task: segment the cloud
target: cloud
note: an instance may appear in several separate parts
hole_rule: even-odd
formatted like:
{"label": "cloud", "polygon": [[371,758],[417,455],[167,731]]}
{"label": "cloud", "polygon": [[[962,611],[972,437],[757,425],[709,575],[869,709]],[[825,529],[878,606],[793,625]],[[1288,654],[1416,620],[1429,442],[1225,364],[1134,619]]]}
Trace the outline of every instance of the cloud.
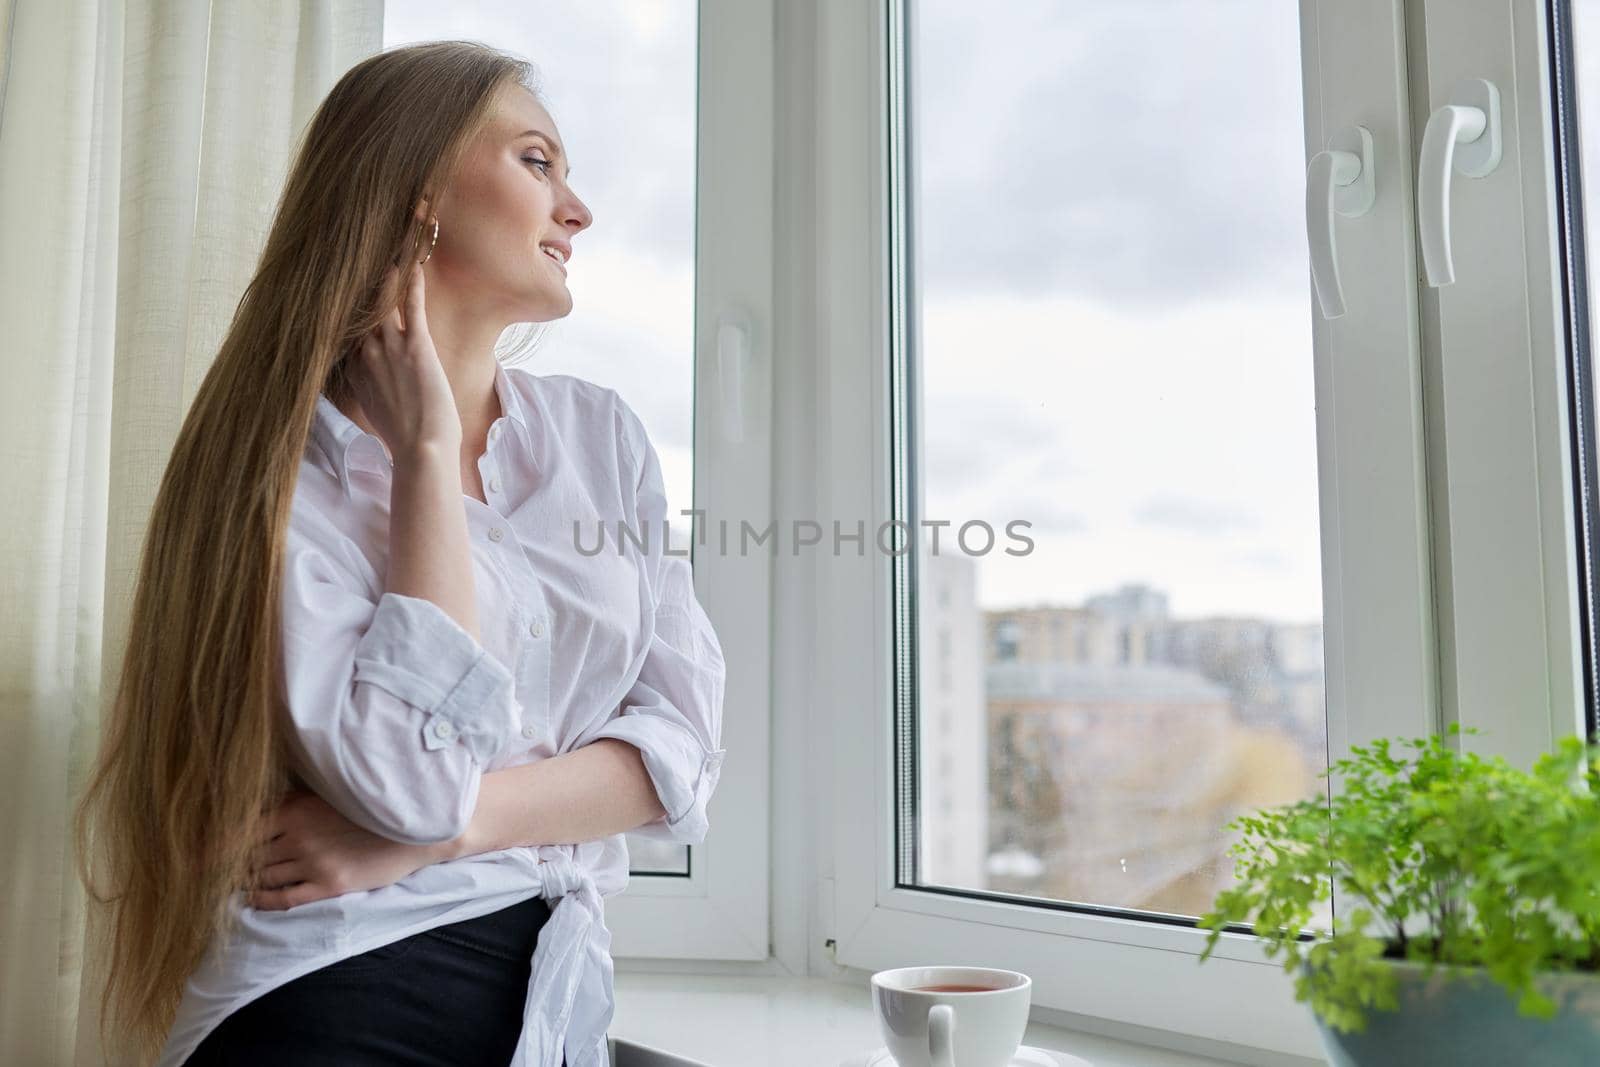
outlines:
{"label": "cloud", "polygon": [[1257,528],[1258,522],[1254,517],[1242,511],[1240,505],[1220,500],[1171,494],[1159,494],[1142,500],[1133,510],[1133,517],[1140,523],[1199,536],[1220,536]]}
{"label": "cloud", "polygon": [[932,394],[925,402],[923,416],[922,453],[927,470],[936,476],[936,489],[942,494],[962,494],[991,483],[1006,471],[1015,469],[1031,477],[1047,472],[1047,479],[1056,482],[1082,468],[1065,453],[1058,427],[1039,417],[1028,399],[1003,386],[987,397],[964,392]]}
{"label": "cloud", "polygon": [[1286,553],[1276,548],[1265,546],[1258,546],[1228,553],[1223,557],[1227,562],[1256,571],[1265,572],[1291,572],[1297,563]]}
{"label": "cloud", "polygon": [[980,6],[943,1],[919,5],[912,59],[918,86],[913,92],[921,275],[933,300],[950,291],[996,290],[1015,295],[1085,295],[1112,302],[1173,305],[1242,290],[1304,291],[1307,285],[1302,212],[1304,136],[1297,8],[1280,0],[1125,2],[1090,6],[1049,0],[1014,0],[1001,20]]}
{"label": "cloud", "polygon": [[1021,528],[1022,532],[1030,535],[1036,533],[1076,534],[1087,531],[1090,525],[1089,518],[1085,513],[1070,506],[1062,496],[1040,494],[1032,497],[1017,499],[1010,507],[1004,519],[998,522],[991,520],[997,532],[1004,532],[1007,523],[1014,519],[1027,520],[1032,526]]}

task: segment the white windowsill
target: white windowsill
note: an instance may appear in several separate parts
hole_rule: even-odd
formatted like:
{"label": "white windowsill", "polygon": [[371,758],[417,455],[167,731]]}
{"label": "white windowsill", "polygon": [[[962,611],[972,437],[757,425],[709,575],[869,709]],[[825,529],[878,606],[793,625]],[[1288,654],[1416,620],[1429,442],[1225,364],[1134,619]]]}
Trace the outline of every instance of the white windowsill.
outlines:
{"label": "white windowsill", "polygon": [[[615,973],[616,1008],[609,1033],[620,1041],[630,1041],[700,1061],[711,1067],[833,1067],[882,1046],[867,987],[820,978],[723,976],[629,973]],[[1238,1061],[1218,1060],[1034,1022],[1026,1030],[1025,1044],[1078,1056],[1095,1067],[1234,1067]]]}

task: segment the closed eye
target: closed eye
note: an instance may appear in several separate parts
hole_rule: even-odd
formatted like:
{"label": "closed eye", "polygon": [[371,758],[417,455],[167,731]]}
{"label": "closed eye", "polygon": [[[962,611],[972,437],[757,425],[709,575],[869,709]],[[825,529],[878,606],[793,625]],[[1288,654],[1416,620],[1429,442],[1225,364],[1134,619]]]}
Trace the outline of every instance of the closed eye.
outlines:
{"label": "closed eye", "polygon": [[524,157],[523,162],[539,165],[542,173],[548,174],[548,168],[552,165],[552,161],[536,157]]}

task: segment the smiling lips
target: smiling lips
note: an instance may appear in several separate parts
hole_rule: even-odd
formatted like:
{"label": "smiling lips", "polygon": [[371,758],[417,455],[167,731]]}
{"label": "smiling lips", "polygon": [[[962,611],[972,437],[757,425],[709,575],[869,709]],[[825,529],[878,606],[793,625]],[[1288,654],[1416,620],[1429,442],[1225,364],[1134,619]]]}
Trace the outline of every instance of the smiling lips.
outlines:
{"label": "smiling lips", "polygon": [[570,254],[568,249],[556,244],[546,244],[540,246],[541,252],[556,262],[564,275],[566,272],[565,262]]}

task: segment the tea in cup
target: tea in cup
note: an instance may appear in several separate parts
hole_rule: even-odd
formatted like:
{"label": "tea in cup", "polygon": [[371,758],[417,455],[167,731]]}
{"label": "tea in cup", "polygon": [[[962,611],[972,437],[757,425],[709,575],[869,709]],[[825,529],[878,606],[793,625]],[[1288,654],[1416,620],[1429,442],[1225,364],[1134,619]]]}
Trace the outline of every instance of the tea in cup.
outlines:
{"label": "tea in cup", "polygon": [[1031,1000],[1031,978],[1019,972],[981,967],[947,966],[920,966],[887,970],[873,974],[871,982],[875,1013],[887,1047],[898,1067],[1009,1067],[1023,1041]]}

